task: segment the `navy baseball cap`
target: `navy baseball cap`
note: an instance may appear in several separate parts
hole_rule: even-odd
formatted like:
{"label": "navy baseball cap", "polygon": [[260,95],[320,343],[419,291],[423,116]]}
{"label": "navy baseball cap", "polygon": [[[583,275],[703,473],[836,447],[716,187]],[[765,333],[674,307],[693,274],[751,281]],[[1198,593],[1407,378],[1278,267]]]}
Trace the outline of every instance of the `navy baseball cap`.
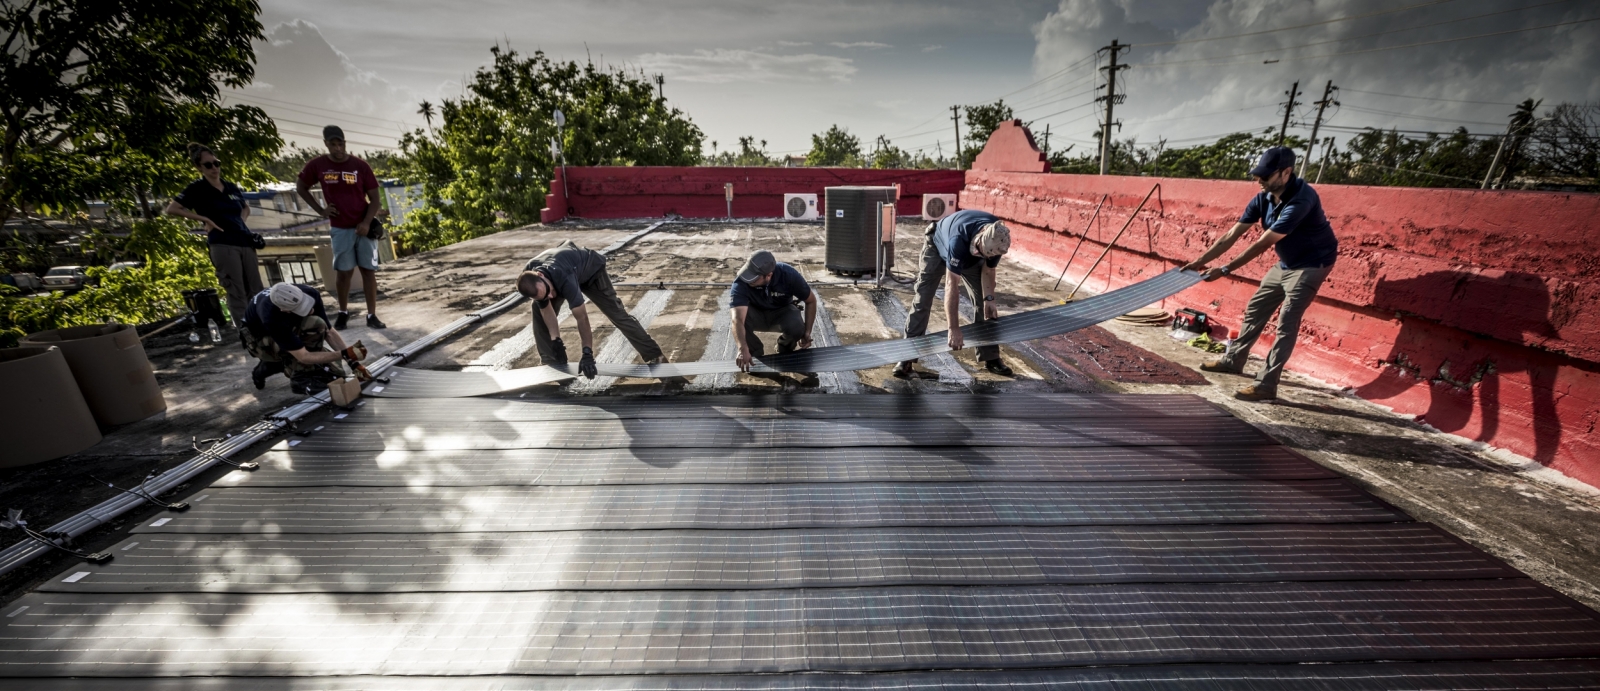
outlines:
{"label": "navy baseball cap", "polygon": [[335,140],[344,141],[345,137],[341,127],[335,125],[328,125],[323,128],[323,140]]}
{"label": "navy baseball cap", "polygon": [[1267,177],[1285,168],[1291,167],[1295,164],[1296,158],[1295,152],[1290,148],[1279,146],[1269,148],[1263,152],[1257,163],[1249,172],[1250,176],[1261,177]]}

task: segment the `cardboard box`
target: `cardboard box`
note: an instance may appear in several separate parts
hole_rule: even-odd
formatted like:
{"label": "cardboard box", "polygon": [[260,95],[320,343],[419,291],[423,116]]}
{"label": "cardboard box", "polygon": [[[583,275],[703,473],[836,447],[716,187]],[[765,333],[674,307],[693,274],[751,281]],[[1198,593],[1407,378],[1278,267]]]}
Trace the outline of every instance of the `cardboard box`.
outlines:
{"label": "cardboard box", "polygon": [[348,407],[361,397],[361,383],[355,377],[346,377],[329,382],[328,388],[332,402],[336,405],[342,407]]}

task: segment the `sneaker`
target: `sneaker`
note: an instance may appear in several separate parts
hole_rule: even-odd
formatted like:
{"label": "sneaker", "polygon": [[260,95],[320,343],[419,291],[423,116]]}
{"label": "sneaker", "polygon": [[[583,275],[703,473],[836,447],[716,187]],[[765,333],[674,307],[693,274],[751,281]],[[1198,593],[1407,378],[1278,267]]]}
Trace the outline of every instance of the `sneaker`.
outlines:
{"label": "sneaker", "polygon": [[349,313],[346,311],[339,311],[336,315],[334,322],[334,328],[338,330],[342,330],[346,328],[348,323]]}
{"label": "sneaker", "polygon": [[985,370],[991,373],[1006,377],[1015,377],[1014,371],[1001,360],[997,358],[992,360],[985,361]]}
{"label": "sneaker", "polygon": [[265,380],[273,372],[269,372],[265,361],[258,361],[252,371],[251,376],[252,382],[257,390],[263,390],[265,385]]}
{"label": "sneaker", "polygon": [[1270,389],[1257,385],[1251,385],[1237,391],[1234,395],[1235,399],[1246,401],[1271,401],[1276,399],[1276,394],[1274,389]]}
{"label": "sneaker", "polygon": [[386,325],[373,314],[368,314],[366,317],[366,327],[373,329],[385,329]]}
{"label": "sneaker", "polygon": [[801,387],[808,388],[815,388],[820,386],[820,380],[816,373],[802,373],[802,375],[799,382]]}
{"label": "sneaker", "polygon": [[1201,370],[1207,372],[1231,374],[1242,374],[1243,366],[1234,366],[1221,359],[1216,359],[1204,363],[1199,366]]}
{"label": "sneaker", "polygon": [[904,379],[910,379],[915,377],[915,373],[914,366],[915,360],[903,361],[896,365],[892,373],[895,378]]}

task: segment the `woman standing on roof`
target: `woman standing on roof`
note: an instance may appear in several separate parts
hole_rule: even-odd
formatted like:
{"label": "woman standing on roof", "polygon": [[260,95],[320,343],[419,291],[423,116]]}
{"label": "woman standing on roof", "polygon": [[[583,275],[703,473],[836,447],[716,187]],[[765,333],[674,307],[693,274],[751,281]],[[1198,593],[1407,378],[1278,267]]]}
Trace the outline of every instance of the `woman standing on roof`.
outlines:
{"label": "woman standing on roof", "polygon": [[256,251],[265,247],[264,239],[258,234],[251,232],[244,221],[251,211],[240,189],[233,183],[222,179],[220,161],[207,146],[191,142],[188,146],[188,154],[201,177],[189,185],[168,204],[165,213],[201,222],[208,233],[209,254],[218,279],[226,293],[227,304],[236,327],[242,322],[249,300],[263,289]]}

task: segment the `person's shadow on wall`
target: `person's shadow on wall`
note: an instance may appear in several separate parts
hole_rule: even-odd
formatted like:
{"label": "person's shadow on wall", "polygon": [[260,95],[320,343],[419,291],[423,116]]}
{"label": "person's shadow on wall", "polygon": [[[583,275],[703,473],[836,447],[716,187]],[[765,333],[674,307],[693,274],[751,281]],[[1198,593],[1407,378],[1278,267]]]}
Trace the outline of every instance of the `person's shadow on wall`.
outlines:
{"label": "person's shadow on wall", "polygon": [[1378,282],[1372,304],[1378,310],[1398,312],[1403,324],[1378,378],[1356,388],[1356,395],[1369,400],[1389,399],[1420,383],[1427,386],[1431,404],[1418,420],[1442,431],[1455,433],[1470,426],[1475,407],[1482,423],[1474,439],[1493,444],[1502,424],[1502,377],[1526,371],[1532,405],[1533,459],[1546,464],[1555,457],[1563,432],[1556,410],[1555,386],[1558,368],[1553,364],[1531,357],[1499,358],[1494,338],[1467,334],[1435,322],[1462,324],[1496,324],[1501,339],[1517,335],[1522,343],[1536,343],[1559,335],[1551,319],[1550,290],[1541,277],[1523,272],[1483,273],[1439,271],[1408,279]]}

